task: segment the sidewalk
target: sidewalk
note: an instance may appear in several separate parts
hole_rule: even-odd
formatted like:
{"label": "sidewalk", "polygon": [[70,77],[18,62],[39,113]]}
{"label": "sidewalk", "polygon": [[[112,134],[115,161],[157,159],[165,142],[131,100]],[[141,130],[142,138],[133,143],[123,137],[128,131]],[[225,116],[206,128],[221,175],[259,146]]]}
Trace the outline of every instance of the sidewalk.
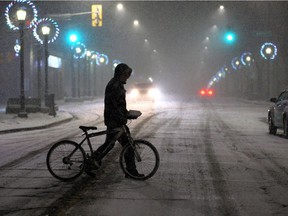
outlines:
{"label": "sidewalk", "polygon": [[64,111],[57,111],[57,113],[56,117],[48,115],[47,113],[28,113],[28,118],[20,118],[15,114],[7,114],[5,113],[5,109],[1,108],[3,109],[0,109],[0,134],[25,130],[41,129],[44,128],[59,124],[64,122],[72,120],[73,116],[69,113]]}
{"label": "sidewalk", "polygon": [[88,100],[86,101],[84,100],[80,102],[70,102],[66,103],[65,101],[61,100],[57,101],[56,105],[59,105],[59,109],[57,112],[55,117],[51,116],[47,113],[39,113],[41,112],[33,113],[28,113],[28,118],[21,118],[16,114],[6,114],[6,104],[0,104],[0,135],[3,134],[13,132],[28,130],[41,129],[49,127],[69,121],[75,117],[71,113],[81,113],[86,111],[84,110],[94,110],[96,113],[99,108],[99,113],[103,113],[103,98],[98,98],[92,101]]}

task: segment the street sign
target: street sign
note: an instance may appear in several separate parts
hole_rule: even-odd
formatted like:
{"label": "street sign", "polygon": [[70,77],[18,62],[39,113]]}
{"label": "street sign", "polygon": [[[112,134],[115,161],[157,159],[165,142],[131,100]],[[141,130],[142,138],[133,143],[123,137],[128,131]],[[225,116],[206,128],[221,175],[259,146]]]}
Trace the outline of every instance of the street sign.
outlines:
{"label": "street sign", "polygon": [[102,22],[102,5],[98,5],[98,4],[96,5],[92,5],[92,26],[95,27],[101,27],[103,23]]}

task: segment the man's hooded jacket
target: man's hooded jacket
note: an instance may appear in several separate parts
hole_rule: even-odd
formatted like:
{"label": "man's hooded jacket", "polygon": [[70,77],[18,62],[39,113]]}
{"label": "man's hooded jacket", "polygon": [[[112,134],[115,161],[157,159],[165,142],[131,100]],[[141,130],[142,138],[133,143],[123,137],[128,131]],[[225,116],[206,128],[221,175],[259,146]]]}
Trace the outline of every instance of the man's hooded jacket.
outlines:
{"label": "man's hooded jacket", "polygon": [[[124,87],[125,82],[124,84],[120,80],[121,73],[123,70],[115,68],[115,71],[114,76],[109,82],[106,87],[105,92],[105,100],[104,119],[105,125],[109,128],[114,128],[119,126],[124,125],[127,123],[127,114],[128,112],[126,106],[126,91]],[[126,64],[125,66],[129,68]]]}

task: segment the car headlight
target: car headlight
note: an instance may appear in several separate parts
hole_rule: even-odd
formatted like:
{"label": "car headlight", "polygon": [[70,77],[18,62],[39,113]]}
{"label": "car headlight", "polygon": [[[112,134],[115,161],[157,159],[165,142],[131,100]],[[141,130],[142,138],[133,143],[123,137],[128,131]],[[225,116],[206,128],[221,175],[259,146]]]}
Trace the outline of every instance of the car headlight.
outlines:
{"label": "car headlight", "polygon": [[158,98],[160,94],[160,91],[159,90],[155,88],[151,88],[150,90],[149,88],[148,95],[149,97],[154,98]]}
{"label": "car headlight", "polygon": [[130,94],[132,98],[137,98],[139,95],[139,90],[137,89],[132,89],[131,94]]}

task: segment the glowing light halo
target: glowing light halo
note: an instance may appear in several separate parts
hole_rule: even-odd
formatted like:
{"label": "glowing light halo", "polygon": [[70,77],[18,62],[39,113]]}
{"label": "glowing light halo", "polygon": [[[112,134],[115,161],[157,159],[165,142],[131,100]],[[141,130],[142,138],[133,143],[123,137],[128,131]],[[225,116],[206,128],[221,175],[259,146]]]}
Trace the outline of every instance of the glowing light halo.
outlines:
{"label": "glowing light halo", "polygon": [[225,75],[230,73],[230,71],[226,65],[223,65],[222,70],[225,74]]}
{"label": "glowing light halo", "polygon": [[[274,44],[270,42],[267,42],[265,43],[261,46],[260,53],[262,57],[266,60],[271,60],[275,59],[275,58],[277,55],[277,48],[275,44],[274,46]],[[271,49],[272,52],[270,54],[266,53],[265,52],[266,48],[267,50],[268,48],[272,48]]]}
{"label": "glowing light halo", "polygon": [[[244,52],[241,56],[241,62],[244,66],[248,66],[252,63],[253,59],[252,58],[252,54],[249,52]],[[247,57],[250,57],[252,59],[249,61],[247,61]]]}
{"label": "glowing light halo", "polygon": [[[76,44],[71,47],[71,48],[73,51],[73,57],[76,59],[80,59],[85,57],[86,53],[86,47],[83,43],[77,42]],[[78,54],[77,50],[79,50],[80,48],[80,52]]]}
{"label": "glowing light halo", "polygon": [[49,18],[42,18],[36,22],[35,27],[33,30],[33,34],[37,41],[39,41],[42,45],[44,42],[44,36],[41,31],[41,29],[42,27],[48,25],[46,26],[50,27],[50,33],[48,36],[48,43],[50,43],[54,42],[57,38],[59,34],[59,27],[57,23],[53,19]]}
{"label": "glowing light halo", "polygon": [[[232,68],[235,70],[237,70],[241,68],[241,65],[239,60],[238,57],[234,57],[231,62]],[[237,63],[237,62],[239,62],[238,66]]]}
{"label": "glowing light halo", "polygon": [[121,63],[119,60],[113,60],[113,68],[115,69],[117,65]]}
{"label": "glowing light halo", "polygon": [[[16,11],[21,8],[24,8],[27,12],[27,16],[25,24],[26,28],[32,28],[37,20],[38,16],[38,13],[35,6],[31,1],[21,0],[15,0],[9,4],[6,8],[5,13],[6,22],[10,29],[15,30],[19,30],[18,22],[16,14]],[[31,14],[33,14],[32,18],[31,15]],[[27,24],[28,22],[28,26]]]}
{"label": "glowing light halo", "polygon": [[[99,66],[105,64],[106,66],[109,62],[108,56],[104,54],[99,54],[97,58],[96,59],[96,64]],[[101,59],[104,59],[104,62],[101,62]]]}

